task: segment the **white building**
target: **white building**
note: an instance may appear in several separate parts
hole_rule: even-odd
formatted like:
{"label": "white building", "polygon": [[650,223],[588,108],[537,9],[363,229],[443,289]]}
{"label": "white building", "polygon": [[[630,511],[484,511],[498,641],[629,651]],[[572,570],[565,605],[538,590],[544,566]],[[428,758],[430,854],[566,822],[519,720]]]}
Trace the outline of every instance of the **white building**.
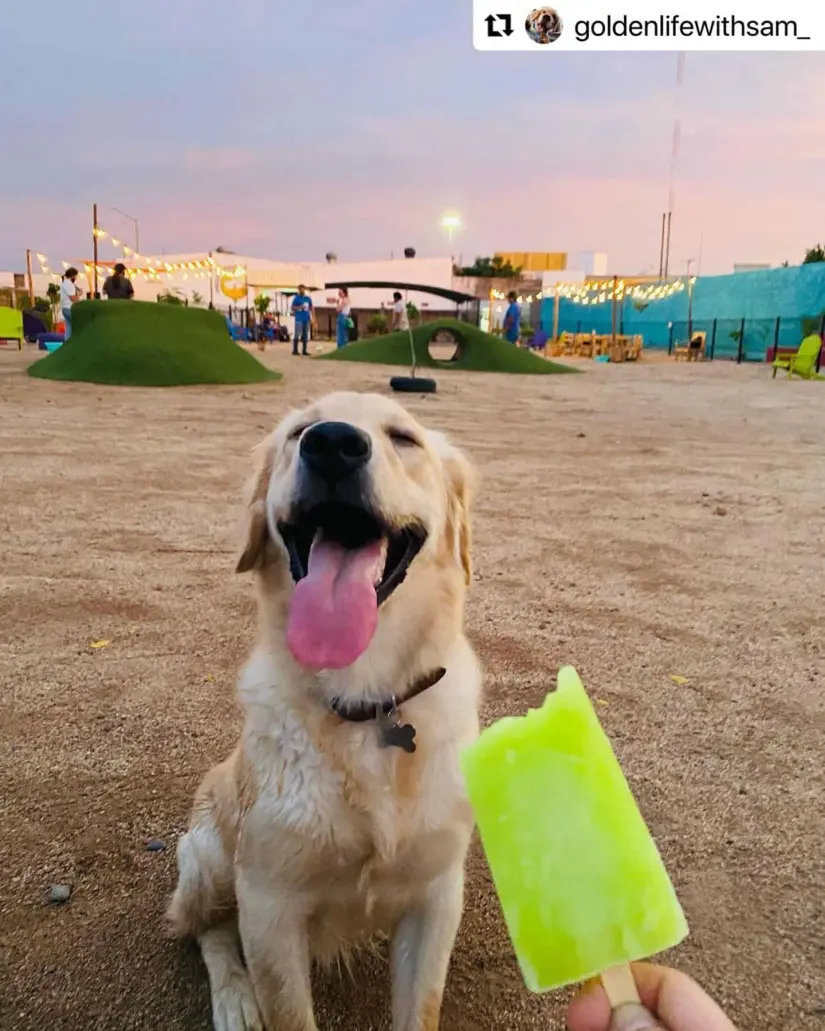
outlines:
{"label": "white building", "polygon": [[[123,262],[131,272],[136,300],[155,301],[161,293],[171,292],[192,304],[212,305],[221,310],[252,307],[255,297],[264,293],[271,298],[270,309],[290,324],[289,303],[299,284],[306,284],[316,308],[321,334],[334,334],[334,313],[337,300],[337,284],[348,285],[352,311],[364,315],[393,307],[393,292],[397,289],[425,316],[456,314],[455,300],[415,289],[417,285],[478,297],[482,328],[499,326],[505,309],[504,293],[498,292],[492,306],[489,302],[490,288],[497,284],[483,279],[456,277],[453,273],[453,259],[448,256],[399,258],[344,262],[337,261],[291,262],[222,252],[192,252],[123,258]],[[526,272],[519,279],[519,296],[526,322],[536,323],[541,300],[554,295],[555,285],[583,283],[587,278],[606,274],[607,256],[599,252],[569,253],[564,270]],[[80,273],[79,286],[91,295],[95,286],[94,267],[89,260],[73,260]],[[97,287],[100,292],[115,260],[109,258],[98,266]],[[44,296],[51,276],[37,272],[33,275],[35,294]]]}

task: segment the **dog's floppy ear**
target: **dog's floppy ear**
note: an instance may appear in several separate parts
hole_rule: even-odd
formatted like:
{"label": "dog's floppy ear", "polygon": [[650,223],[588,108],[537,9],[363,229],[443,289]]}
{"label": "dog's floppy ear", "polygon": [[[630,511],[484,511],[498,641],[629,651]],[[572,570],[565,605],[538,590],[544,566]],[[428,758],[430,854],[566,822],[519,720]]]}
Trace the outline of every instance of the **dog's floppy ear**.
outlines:
{"label": "dog's floppy ear", "polygon": [[438,433],[430,433],[430,439],[439,455],[445,472],[446,480],[448,508],[447,512],[448,530],[452,535],[457,554],[464,572],[465,581],[468,586],[472,583],[472,534],[470,509],[477,484],[477,478],[474,468],[462,452],[450,443],[446,437]]}
{"label": "dog's floppy ear", "polygon": [[272,471],[272,450],[271,439],[266,439],[254,450],[256,468],[247,491],[247,503],[244,516],[244,546],[236,567],[236,572],[245,573],[259,567],[263,561],[269,541],[269,534],[266,509],[266,499]]}

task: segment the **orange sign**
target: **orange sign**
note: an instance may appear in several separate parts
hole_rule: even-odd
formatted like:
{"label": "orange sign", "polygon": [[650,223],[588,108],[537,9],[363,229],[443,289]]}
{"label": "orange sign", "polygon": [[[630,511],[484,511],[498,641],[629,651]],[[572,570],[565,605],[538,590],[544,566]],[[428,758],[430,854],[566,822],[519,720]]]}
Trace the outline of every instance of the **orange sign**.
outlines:
{"label": "orange sign", "polygon": [[220,278],[220,289],[223,294],[233,300],[240,300],[246,297],[248,288],[245,276],[240,278]]}

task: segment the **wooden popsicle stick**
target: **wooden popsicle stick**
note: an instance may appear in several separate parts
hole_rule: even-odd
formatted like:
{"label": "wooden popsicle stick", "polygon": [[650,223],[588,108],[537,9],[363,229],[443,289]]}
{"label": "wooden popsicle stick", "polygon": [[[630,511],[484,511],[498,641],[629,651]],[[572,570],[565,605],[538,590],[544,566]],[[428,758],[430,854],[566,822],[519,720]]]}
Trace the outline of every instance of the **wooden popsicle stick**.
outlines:
{"label": "wooden popsicle stick", "polygon": [[600,976],[601,981],[612,1009],[615,1010],[621,1006],[630,1003],[640,1004],[640,998],[633,974],[628,963],[606,969]]}

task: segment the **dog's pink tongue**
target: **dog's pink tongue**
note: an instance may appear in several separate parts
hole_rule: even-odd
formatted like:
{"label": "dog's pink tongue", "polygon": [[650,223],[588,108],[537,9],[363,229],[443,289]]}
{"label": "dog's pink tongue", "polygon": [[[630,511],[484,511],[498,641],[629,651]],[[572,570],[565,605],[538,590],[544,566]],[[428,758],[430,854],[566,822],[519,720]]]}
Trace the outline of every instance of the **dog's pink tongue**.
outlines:
{"label": "dog's pink tongue", "polygon": [[287,643],[293,655],[301,665],[314,669],[340,669],[351,665],[368,647],[377,627],[378,611],[375,583],[382,557],[382,546],[380,541],[356,550],[348,550],[335,543],[316,539],[310,552],[307,575],[296,585],[291,604],[287,628]]}

